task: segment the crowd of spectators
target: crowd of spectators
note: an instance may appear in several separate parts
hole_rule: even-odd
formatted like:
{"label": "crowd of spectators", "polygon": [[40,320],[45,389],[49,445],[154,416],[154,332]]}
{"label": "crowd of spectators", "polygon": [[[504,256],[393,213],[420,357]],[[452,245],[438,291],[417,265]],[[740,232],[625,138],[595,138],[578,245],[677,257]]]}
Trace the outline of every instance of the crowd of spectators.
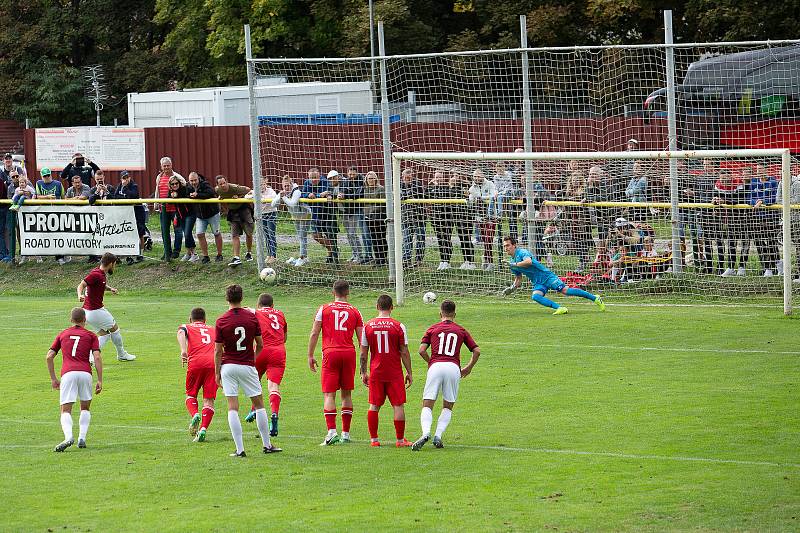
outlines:
{"label": "crowd of spectators", "polygon": [[[664,167],[645,160],[627,159],[598,164],[569,161],[563,171],[553,171],[553,164],[526,172],[524,162],[476,163],[468,167],[438,168],[422,176],[413,168],[403,169],[400,179],[402,259],[406,268],[418,267],[432,251],[426,237],[428,224],[433,227],[439,271],[450,269],[459,253],[458,269],[492,271],[503,256],[501,237],[508,234],[530,248],[538,259],[550,262],[552,253],[548,243],[557,234],[578,261],[577,273],[607,267],[613,281],[625,280],[625,265],[636,257],[660,257],[665,251],[658,252],[652,225],[664,214],[647,205],[631,205],[665,200],[668,183]],[[161,260],[211,263],[207,235],[209,228],[214,238],[214,262],[224,262],[221,216],[227,219],[231,233],[231,267],[253,259],[254,224],[262,224],[268,265],[278,260],[277,220],[282,209],[290,216],[299,245],[298,256],[285,258],[286,263],[300,268],[309,262],[309,235],[324,249],[326,264],[340,263],[339,234],[343,228],[349,250],[348,263],[379,266],[387,265],[386,190],[373,170],[363,175],[352,165],[342,175],[334,168],[323,174],[318,167],[309,168],[302,182],[285,174],[276,190],[263,179],[261,220],[256,221],[252,202],[191,203],[184,200],[251,199],[254,191],[219,174],[212,181],[196,171],[188,173],[188,180],[175,170],[171,158],[163,156],[155,182],[154,198],[179,201],[152,204],[159,217],[164,251]],[[764,208],[782,202],[778,177],[762,164],[734,165],[705,160],[699,170],[678,162],[680,202],[709,204],[702,208],[681,208],[679,227],[684,256],[699,272],[727,277],[746,274],[752,250],[757,252],[759,274],[769,277],[780,273],[780,211]],[[102,168],[77,152],[56,181],[48,168],[42,168],[40,179],[28,181],[25,171],[6,153],[0,172],[0,192],[13,203],[0,205],[0,259],[7,262],[14,259],[16,245],[15,212],[28,198],[51,199],[72,198],[89,200],[90,205],[101,199],[141,199],[139,188],[128,172],[122,171],[118,185],[107,183]],[[152,242],[146,224],[150,212],[144,199],[133,207],[142,250]],[[533,220],[527,221],[526,189],[533,191]],[[800,202],[800,185],[795,177],[792,184],[792,202]],[[628,151],[638,150],[638,142],[634,138],[627,142]],[[127,263],[141,262],[143,255],[127,257]],[[544,204],[548,200],[570,201],[565,205]],[[795,246],[800,230],[794,223]],[[61,264],[71,258],[56,256]]]}

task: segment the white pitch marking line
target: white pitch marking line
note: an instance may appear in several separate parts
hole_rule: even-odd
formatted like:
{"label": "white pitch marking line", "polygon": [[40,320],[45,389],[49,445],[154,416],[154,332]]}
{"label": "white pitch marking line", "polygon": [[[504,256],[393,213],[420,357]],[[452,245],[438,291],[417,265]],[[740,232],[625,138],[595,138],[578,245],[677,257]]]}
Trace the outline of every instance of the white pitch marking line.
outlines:
{"label": "white pitch marking line", "polygon": [[[727,464],[747,466],[762,466],[800,468],[800,463],[783,463],[767,461],[760,461],[725,459],[702,457],[659,455],[649,454],[635,454],[616,452],[606,452],[541,448],[451,444],[447,443],[447,447],[464,449],[501,451],[522,453],[555,454],[617,458],[624,459],[669,461],[686,462],[699,462],[715,464]],[[145,431],[177,433],[185,433],[184,429],[153,426],[103,424],[101,427],[119,429],[131,429]],[[16,424],[47,425],[56,425],[52,422],[0,418],[0,422]],[[291,435],[281,435],[281,438],[304,440],[318,440],[319,437]],[[0,445],[0,448],[49,447],[51,445]]]}
{"label": "white pitch marking line", "polygon": [[[757,350],[712,348],[692,348],[688,347],[682,348],[641,346],[592,345],[572,344],[547,344],[537,343],[536,347],[553,348],[559,348],[580,349],[584,348],[606,350],[645,351],[652,351],[657,352],[661,351],[672,352],[705,353],[755,354],[796,355],[800,355],[800,351]],[[522,343],[516,342],[495,342],[487,341],[485,345],[514,346],[518,346]]]}

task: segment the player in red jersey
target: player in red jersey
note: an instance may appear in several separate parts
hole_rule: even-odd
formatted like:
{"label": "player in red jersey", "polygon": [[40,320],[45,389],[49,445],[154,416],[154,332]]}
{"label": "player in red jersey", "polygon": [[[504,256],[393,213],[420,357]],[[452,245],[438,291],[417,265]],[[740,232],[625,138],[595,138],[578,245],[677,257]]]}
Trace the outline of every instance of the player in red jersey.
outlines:
{"label": "player in red jersey", "polygon": [[[412,371],[406,329],[404,325],[391,317],[393,306],[392,298],[386,294],[379,296],[377,303],[378,317],[367,321],[362,331],[361,342],[360,369],[362,382],[369,388],[369,408],[367,417],[372,446],[380,446],[378,435],[378,413],[387,396],[394,411],[394,423],[396,435],[396,447],[405,447],[413,445],[404,437],[405,425],[404,405],[406,402],[406,389],[412,385]],[[367,368],[368,353],[372,354],[369,370]],[[406,371],[405,377],[402,371],[401,362]]]}
{"label": "player in red jersey", "polygon": [[[353,410],[352,395],[355,380],[356,354],[353,342],[354,333],[357,339],[361,338],[363,327],[363,320],[359,311],[347,302],[349,294],[349,283],[343,280],[337,280],[333,286],[334,302],[322,305],[317,311],[310,335],[308,351],[308,360],[311,371],[316,373],[317,363],[314,354],[320,333],[322,333],[322,353],[321,380],[324,403],[324,414],[328,430],[323,446],[350,442],[350,428]],[[336,391],[341,389],[342,411],[342,436],[338,436],[336,426]]]}
{"label": "player in red jersey", "polygon": [[[177,339],[181,352],[181,361],[183,365],[187,365],[186,382],[186,406],[191,418],[189,429],[191,435],[195,436],[194,442],[204,442],[206,438],[206,433],[214,414],[214,403],[217,393],[218,386],[215,377],[214,352],[215,351],[214,334],[212,327],[206,324],[206,314],[204,309],[198,307],[191,310],[189,323],[181,325],[177,332]],[[197,396],[202,386],[203,392],[203,403],[202,414],[200,414]]]}
{"label": "player in red jersey", "polygon": [[[85,329],[86,315],[83,308],[73,308],[71,312],[71,321],[73,325],[59,334],[52,344],[47,354],[46,359],[53,389],[60,389],[61,424],[65,440],[54,448],[54,452],[62,452],[67,448],[74,444],[73,433],[72,407],[76,399],[80,400],[79,433],[78,444],[79,448],[86,448],[86,438],[91,418],[90,407],[92,396],[92,373],[90,361],[90,355],[94,356],[94,364],[97,374],[97,381],[94,388],[96,395],[102,391],[102,363],[98,338],[95,334]],[[60,381],[56,376],[54,366],[54,358],[60,350],[63,356]]]}
{"label": "player in red jersey", "polygon": [[118,361],[132,361],[137,357],[125,351],[121,333],[113,317],[103,305],[103,299],[106,288],[115,295],[119,291],[107,284],[107,275],[112,275],[117,261],[116,255],[109,253],[105,253],[100,260],[100,266],[92,270],[80,283],[77,288],[77,295],[85,310],[87,323],[97,330],[101,351],[108,340],[112,341],[116,348]]}
{"label": "player in red jersey", "polygon": [[[460,379],[470,374],[480,355],[480,349],[467,330],[454,322],[456,306],[452,300],[444,300],[439,308],[441,321],[431,326],[423,336],[418,354],[429,364],[423,395],[423,405],[420,417],[422,429],[422,436],[412,444],[412,450],[418,451],[428,442],[433,418],[432,409],[441,390],[443,407],[438,419],[433,441],[435,448],[443,448],[442,436],[451,419],[453,408],[457,398]],[[469,363],[462,369],[460,365],[460,350],[463,343],[472,353]],[[429,345],[431,349],[431,356],[427,354]]]}
{"label": "player in red jersey", "polygon": [[[260,380],[266,372],[271,410],[270,423],[270,437],[278,436],[278,418],[281,399],[280,386],[286,365],[286,353],[285,344],[287,336],[287,323],[283,312],[273,307],[273,298],[270,294],[264,293],[259,296],[257,307],[254,311],[260,324],[263,344],[263,349],[256,359],[256,367]],[[251,423],[255,418],[255,408],[252,408],[245,420]]]}
{"label": "player in red jersey", "polygon": [[237,450],[231,457],[246,457],[243,442],[242,428],[238,413],[239,405],[238,395],[240,386],[256,408],[256,421],[262,440],[264,453],[271,453],[283,451],[270,443],[268,420],[264,406],[261,384],[255,368],[255,353],[261,351],[262,345],[260,326],[253,312],[242,307],[242,288],[238,285],[229,285],[226,290],[226,299],[230,309],[217,319],[215,329],[215,375],[217,383],[221,384],[228,403],[228,421]]}

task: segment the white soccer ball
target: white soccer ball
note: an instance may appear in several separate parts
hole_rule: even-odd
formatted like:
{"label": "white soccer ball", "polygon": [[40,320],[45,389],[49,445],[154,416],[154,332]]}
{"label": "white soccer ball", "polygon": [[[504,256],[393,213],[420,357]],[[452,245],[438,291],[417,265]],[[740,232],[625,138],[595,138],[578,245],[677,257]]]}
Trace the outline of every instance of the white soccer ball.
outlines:
{"label": "white soccer ball", "polygon": [[422,299],[424,303],[428,304],[432,304],[436,301],[437,297],[437,295],[433,292],[429,291],[424,294]]}
{"label": "white soccer ball", "polygon": [[262,269],[260,273],[260,279],[265,282],[271,284],[275,282],[277,276],[276,272],[273,268],[267,267]]}

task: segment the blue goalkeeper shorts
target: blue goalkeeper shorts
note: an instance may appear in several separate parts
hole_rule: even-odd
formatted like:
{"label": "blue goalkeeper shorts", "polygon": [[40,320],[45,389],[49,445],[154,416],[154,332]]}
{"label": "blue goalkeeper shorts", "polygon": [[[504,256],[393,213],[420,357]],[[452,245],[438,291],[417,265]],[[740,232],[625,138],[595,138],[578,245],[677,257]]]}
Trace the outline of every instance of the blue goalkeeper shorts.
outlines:
{"label": "blue goalkeeper shorts", "polygon": [[566,285],[559,277],[553,277],[548,279],[539,281],[535,283],[532,292],[540,291],[543,295],[547,294],[548,290],[553,290],[557,292],[561,292],[566,286]]}

